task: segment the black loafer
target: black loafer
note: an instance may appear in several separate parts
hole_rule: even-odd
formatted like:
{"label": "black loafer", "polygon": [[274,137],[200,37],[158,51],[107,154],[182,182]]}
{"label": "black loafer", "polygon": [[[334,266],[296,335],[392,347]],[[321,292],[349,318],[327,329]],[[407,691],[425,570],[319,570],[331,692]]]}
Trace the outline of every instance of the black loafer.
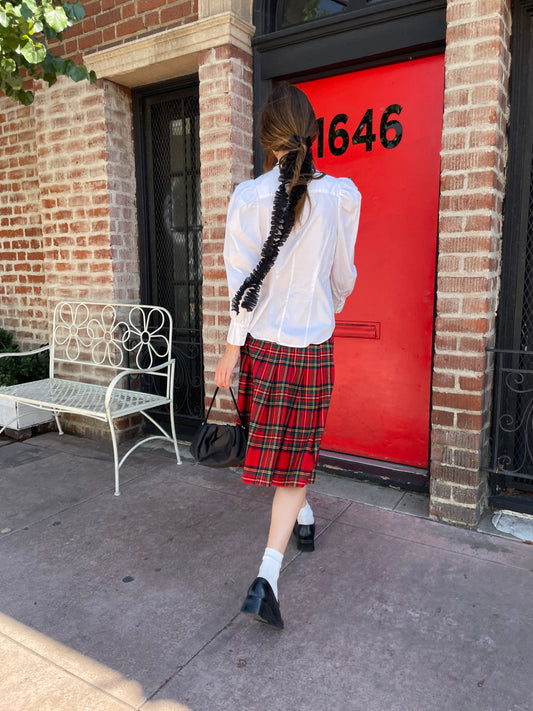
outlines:
{"label": "black loafer", "polygon": [[269,625],[277,629],[283,629],[284,625],[280,613],[278,602],[270,584],[264,577],[257,577],[251,585],[248,591],[247,596],[241,608],[241,612],[250,615],[259,621]]}
{"label": "black loafer", "polygon": [[297,539],[297,548],[306,552],[312,552],[315,548],[314,544],[315,528],[315,524],[300,524],[296,521],[293,532]]}

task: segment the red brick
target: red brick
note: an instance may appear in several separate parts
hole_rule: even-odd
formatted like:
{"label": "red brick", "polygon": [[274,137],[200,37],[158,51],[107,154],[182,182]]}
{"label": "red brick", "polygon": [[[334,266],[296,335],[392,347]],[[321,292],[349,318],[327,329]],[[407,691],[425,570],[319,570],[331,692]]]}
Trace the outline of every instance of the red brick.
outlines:
{"label": "red brick", "polygon": [[464,270],[470,272],[478,272],[495,271],[497,267],[496,261],[493,257],[485,256],[476,256],[474,257],[466,257],[464,261]]}
{"label": "red brick", "polygon": [[487,293],[491,287],[491,283],[488,277],[459,276],[455,277],[448,276],[438,277],[438,291],[449,293],[469,293]]}
{"label": "red brick", "polygon": [[469,170],[496,166],[498,162],[498,157],[494,150],[487,150],[483,151],[463,151],[451,153],[443,153],[441,160],[441,165],[442,171],[465,171]]}
{"label": "red brick", "polygon": [[[491,219],[490,215],[473,215],[471,216],[467,216],[466,220],[465,229],[466,232],[488,232],[491,228]],[[488,244],[486,236],[483,240],[472,244],[470,251],[486,251],[491,249],[490,241]]]}
{"label": "red brick", "polygon": [[162,23],[166,23],[181,19],[187,16],[190,12],[190,3],[186,1],[171,6],[161,10],[160,16]]}
{"label": "red brick", "polygon": [[[432,496],[444,499],[451,499],[452,493],[452,487],[449,483],[441,481],[433,478],[430,482],[430,493]],[[432,461],[440,461],[437,459],[433,459],[432,457]]]}
{"label": "red brick", "polygon": [[506,8],[506,4],[505,0],[473,0],[472,4],[474,16],[478,17],[489,16],[495,13],[502,14]]}
{"label": "red brick", "polygon": [[129,2],[121,6],[121,14],[122,20],[127,19],[136,15],[136,7],[135,2]]}
{"label": "red brick", "polygon": [[490,192],[486,193],[479,193],[457,192],[459,193],[448,195],[449,194],[441,195],[440,202],[440,209],[444,211],[448,210],[456,212],[461,211],[490,210],[494,208],[495,204],[494,196]]}
{"label": "red brick", "polygon": [[462,506],[458,506],[451,504],[445,504],[431,500],[429,512],[431,517],[450,523],[457,524],[461,526],[474,527],[478,524],[479,518],[479,512],[477,508]]}
{"label": "red brick", "polygon": [[434,374],[432,384],[434,388],[455,388],[455,376],[450,373],[443,373],[439,372]]}
{"label": "red brick", "polygon": [[468,430],[472,430],[477,431],[481,429],[482,425],[482,417],[480,414],[464,413],[457,413],[457,424],[458,428]]}
{"label": "red brick", "polygon": [[464,318],[442,317],[437,317],[436,328],[437,332],[460,333],[486,333],[488,326],[488,320],[485,318]]}
{"label": "red brick", "polygon": [[444,191],[463,190],[465,187],[465,182],[466,176],[463,174],[446,174],[441,179],[441,191],[446,192]]}
{"label": "red brick", "polygon": [[461,302],[459,298],[447,298],[444,294],[439,294],[437,305],[437,313],[442,315],[447,314],[459,314],[460,310]]}
{"label": "red brick", "polygon": [[78,43],[78,47],[80,51],[82,51],[91,48],[97,48],[102,42],[102,31],[98,31],[91,34],[85,35],[79,38]]}
{"label": "red brick", "polygon": [[458,256],[452,256],[444,254],[440,254],[438,261],[438,270],[439,274],[450,272],[455,272],[459,270],[460,260]]}
{"label": "red brick", "polygon": [[458,337],[454,335],[439,333],[435,333],[435,349],[438,351],[454,351],[454,352],[458,350]]}
{"label": "red brick", "polygon": [[439,370],[460,371],[464,371],[476,373],[484,372],[485,366],[485,359],[484,355],[444,353],[436,353],[434,359],[434,367]]}
{"label": "red brick", "polygon": [[107,27],[103,29],[103,43],[108,42],[114,40],[116,37],[116,27],[114,26],[110,26],[112,27]]}
{"label": "red brick", "polygon": [[482,408],[482,399],[480,394],[467,394],[463,392],[445,392],[435,391],[433,395],[433,405],[437,407],[453,409],[462,411],[475,412],[481,412]]}
{"label": "red brick", "polygon": [[99,13],[96,18],[96,23],[97,27],[101,28],[113,26],[118,24],[121,20],[121,12],[120,7],[114,7],[110,10]]}
{"label": "red brick", "polygon": [[482,335],[478,337],[462,337],[460,340],[460,348],[462,352],[467,353],[484,353],[487,345],[486,340]]}
{"label": "red brick", "polygon": [[472,314],[477,313],[482,314],[486,314],[490,313],[493,309],[491,303],[489,299],[485,297],[480,297],[478,298],[464,298],[462,306],[463,306],[463,312],[466,314]]}
{"label": "red brick", "polygon": [[[480,493],[477,488],[467,488],[453,487],[452,492],[452,501],[459,503],[466,504],[471,504],[475,505],[479,500]],[[476,466],[480,465],[478,461]]]}
{"label": "red brick", "polygon": [[142,19],[137,17],[120,23],[117,27],[117,38],[123,37],[129,35],[133,35],[138,33],[142,31],[145,27],[144,23]]}
{"label": "red brick", "polygon": [[441,234],[445,232],[455,233],[462,231],[463,222],[463,218],[461,217],[442,215],[439,224],[439,231]]}
{"label": "red brick", "polygon": [[459,387],[463,390],[482,391],[485,384],[485,378],[482,374],[474,377],[459,376]]}
{"label": "red brick", "polygon": [[448,427],[453,427],[455,420],[455,413],[453,412],[435,409],[432,409],[431,420],[433,425]]}
{"label": "red brick", "polygon": [[447,3],[446,17],[448,24],[471,18],[473,14],[472,7],[472,3],[469,1],[464,3],[454,2]]}

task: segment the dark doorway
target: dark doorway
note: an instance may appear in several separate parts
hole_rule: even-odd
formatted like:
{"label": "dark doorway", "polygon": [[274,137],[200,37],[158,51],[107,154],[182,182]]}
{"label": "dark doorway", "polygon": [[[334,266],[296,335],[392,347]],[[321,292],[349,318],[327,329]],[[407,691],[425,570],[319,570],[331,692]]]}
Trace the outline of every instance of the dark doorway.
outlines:
{"label": "dark doorway", "polygon": [[497,348],[494,352],[495,374],[491,461],[488,468],[491,473],[491,506],[531,513],[533,509],[533,446],[531,436],[533,417],[533,126],[531,119],[533,108],[533,1],[521,0],[513,4],[513,28],[511,52],[511,103],[509,129],[509,154],[503,228],[501,290],[498,314]]}
{"label": "dark doorway", "polygon": [[201,232],[198,81],[189,81],[136,90],[133,95],[140,245],[141,291],[143,303],[159,305],[168,309],[174,321],[174,354],[176,368],[174,402],[177,423],[183,428],[197,425],[203,414],[202,300]]}

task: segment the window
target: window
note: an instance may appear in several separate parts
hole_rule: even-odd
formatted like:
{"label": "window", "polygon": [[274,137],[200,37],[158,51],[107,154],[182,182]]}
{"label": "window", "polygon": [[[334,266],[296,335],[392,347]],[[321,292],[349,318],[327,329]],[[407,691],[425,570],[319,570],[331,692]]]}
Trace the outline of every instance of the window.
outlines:
{"label": "window", "polygon": [[276,12],[276,29],[280,29],[317,20],[326,18],[339,13],[367,8],[372,5],[385,2],[387,0],[278,0]]}

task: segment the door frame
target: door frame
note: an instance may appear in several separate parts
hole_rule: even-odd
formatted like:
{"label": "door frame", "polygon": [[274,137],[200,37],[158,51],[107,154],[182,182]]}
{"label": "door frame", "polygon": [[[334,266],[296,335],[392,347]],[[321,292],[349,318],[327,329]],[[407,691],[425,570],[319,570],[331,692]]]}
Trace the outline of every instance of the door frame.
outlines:
{"label": "door frame", "polygon": [[[146,98],[160,96],[163,101],[189,97],[193,91],[198,97],[199,87],[199,77],[195,74],[142,87],[132,90],[132,107],[134,135],[134,147],[136,178],[137,217],[139,236],[140,287],[142,303],[150,303],[152,298],[150,289],[154,264],[152,251],[150,247],[150,223],[149,186],[150,178],[147,165],[148,153],[143,149],[148,148],[145,138],[146,118],[144,114],[144,103]],[[204,411],[204,378],[200,383],[201,392],[199,397],[202,404],[202,411],[198,416],[183,418],[179,413],[175,413],[177,430],[187,436],[196,429],[203,417]],[[203,351],[202,332],[200,328],[200,340],[199,344],[200,356],[203,361]]]}
{"label": "door frame", "polygon": [[140,269],[140,281],[141,299],[142,303],[148,303],[150,279],[146,275],[152,271],[152,256],[150,251],[149,228],[149,207],[147,199],[148,191],[148,180],[146,154],[142,149],[145,145],[143,128],[145,124],[145,117],[143,111],[143,102],[145,98],[158,94],[165,95],[169,98],[186,96],[191,89],[198,88],[199,84],[198,75],[192,75],[151,85],[132,90],[132,105],[134,136],[134,148],[137,190],[136,194],[137,204],[137,217],[139,232],[139,260],[148,266],[145,270]]}
{"label": "door frame", "polygon": [[[252,40],[254,67],[254,116],[256,116],[269,94],[273,84],[282,81],[304,81],[444,52],[446,31],[446,0],[392,0],[385,3],[372,3],[365,9],[342,13],[296,26],[276,30],[274,22],[277,0],[255,0],[253,15],[256,34]],[[254,166],[256,176],[262,172],[262,151],[256,137],[254,145]]]}
{"label": "door frame", "polygon": [[[274,85],[280,81],[300,82],[441,53],[445,51],[447,0],[391,0],[385,3],[370,4],[367,8],[343,13],[297,26],[276,30],[275,23],[277,0],[254,0],[254,23],[257,29],[252,42],[254,61],[254,115],[256,117]],[[391,486],[399,485],[406,490],[427,491],[429,487],[429,467],[420,468],[334,452],[321,450],[319,467],[338,475],[345,471],[351,475]],[[263,153],[254,131],[254,169],[256,177],[262,173]]]}

